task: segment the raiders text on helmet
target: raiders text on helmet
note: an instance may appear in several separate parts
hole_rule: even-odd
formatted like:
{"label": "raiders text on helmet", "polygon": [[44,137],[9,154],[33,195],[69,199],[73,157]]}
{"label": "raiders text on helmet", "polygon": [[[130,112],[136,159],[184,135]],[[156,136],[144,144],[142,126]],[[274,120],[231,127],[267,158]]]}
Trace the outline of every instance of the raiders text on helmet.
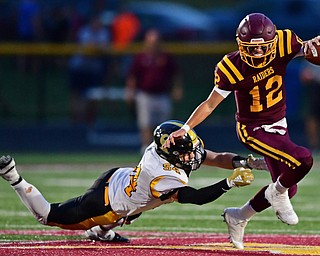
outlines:
{"label": "raiders text on helmet", "polygon": [[[275,57],[276,53],[277,36],[276,32],[276,28],[272,21],[267,17],[263,14],[259,13],[253,13],[246,16],[240,23],[236,33],[237,41],[239,48],[241,59],[245,62],[250,66],[256,68],[260,68],[264,67],[270,63]],[[260,49],[259,55],[255,51],[256,47]]]}
{"label": "raiders text on helmet", "polygon": [[[154,131],[154,139],[156,146],[156,151],[161,157],[165,159],[170,163],[179,168],[185,170],[188,175],[192,171],[198,169],[205,158],[205,151],[203,147],[203,143],[201,139],[197,135],[194,130],[191,130],[187,133],[181,138],[175,140],[175,145],[171,145],[170,148],[162,148],[165,142],[171,133],[181,128],[184,124],[180,121],[174,120],[169,120],[159,125]],[[194,158],[189,160],[190,161],[185,161],[180,155],[193,153]]]}

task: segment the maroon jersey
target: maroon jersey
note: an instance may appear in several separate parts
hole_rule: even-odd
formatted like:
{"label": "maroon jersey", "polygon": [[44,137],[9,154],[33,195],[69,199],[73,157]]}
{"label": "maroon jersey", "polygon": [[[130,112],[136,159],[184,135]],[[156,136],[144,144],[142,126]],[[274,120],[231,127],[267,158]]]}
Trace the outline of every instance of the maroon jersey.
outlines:
{"label": "maroon jersey", "polygon": [[161,93],[168,93],[171,87],[172,83],[173,76],[177,73],[177,66],[175,61],[172,56],[165,53],[159,53],[155,55],[145,54],[147,53],[141,53],[134,58],[133,63],[129,71],[129,75],[134,76],[137,81],[137,88],[145,92],[154,94]]}
{"label": "maroon jersey", "polygon": [[284,78],[287,66],[290,61],[300,50],[302,46],[302,40],[290,30],[277,30],[278,39],[277,44],[277,51],[275,59],[269,64],[262,68],[255,68],[251,67],[241,60],[239,51],[233,52],[227,55],[217,64],[215,72],[215,85],[220,89],[228,91],[234,91],[237,109],[236,118],[237,121],[244,124],[271,124],[286,116],[286,92],[284,82]]}

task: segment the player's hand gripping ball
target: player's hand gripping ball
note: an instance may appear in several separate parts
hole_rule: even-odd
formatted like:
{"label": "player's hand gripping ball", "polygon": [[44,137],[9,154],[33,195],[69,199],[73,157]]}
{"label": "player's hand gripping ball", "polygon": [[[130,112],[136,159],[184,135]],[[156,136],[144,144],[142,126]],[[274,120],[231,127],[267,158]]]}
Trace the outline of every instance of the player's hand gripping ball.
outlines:
{"label": "player's hand gripping ball", "polygon": [[320,65],[320,36],[318,36],[306,42],[304,48],[304,58],[311,63],[316,65]]}

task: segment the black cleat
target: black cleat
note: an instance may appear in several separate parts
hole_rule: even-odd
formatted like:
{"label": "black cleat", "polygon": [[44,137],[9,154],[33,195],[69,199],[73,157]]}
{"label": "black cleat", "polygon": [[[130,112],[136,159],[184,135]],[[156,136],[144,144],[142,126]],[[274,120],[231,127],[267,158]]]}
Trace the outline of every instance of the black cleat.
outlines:
{"label": "black cleat", "polygon": [[129,243],[131,241],[127,238],[122,236],[115,232],[115,236],[112,240],[112,242]]}

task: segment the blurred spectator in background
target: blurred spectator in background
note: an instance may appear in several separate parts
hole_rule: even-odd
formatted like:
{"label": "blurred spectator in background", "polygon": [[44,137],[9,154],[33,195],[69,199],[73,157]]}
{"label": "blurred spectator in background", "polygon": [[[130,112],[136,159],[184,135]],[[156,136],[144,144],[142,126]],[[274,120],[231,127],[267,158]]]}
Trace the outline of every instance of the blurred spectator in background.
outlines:
{"label": "blurred spectator in background", "polygon": [[41,10],[37,0],[21,0],[17,8],[17,29],[18,39],[22,41],[29,42],[33,42],[40,39],[42,31],[41,24]]}
{"label": "blurred spectator in background", "polygon": [[115,16],[113,20],[111,25],[113,41],[113,45],[116,50],[122,50],[128,46],[129,44],[135,40],[138,33],[140,29],[140,22],[138,18],[137,18],[135,14],[128,12],[120,12],[119,14]]}
{"label": "blurred spectator in background", "polygon": [[[94,99],[90,99],[87,97],[90,90],[91,89],[102,86],[105,82],[108,72],[108,57],[103,53],[103,49],[109,45],[110,45],[110,32],[103,26],[98,15],[91,18],[88,24],[81,28],[78,34],[78,44],[82,47],[94,47],[97,55],[86,55],[81,53],[81,48],[78,54],[77,54],[71,58],[69,63],[71,94],[71,110],[72,120],[76,123],[85,123],[88,125],[92,125],[96,119],[97,103]],[[102,54],[98,54],[100,50]]]}
{"label": "blurred spectator in background", "polygon": [[[125,10],[125,7],[121,7],[115,16],[114,16],[110,26],[112,34],[112,46],[115,51],[122,51],[127,49],[132,43],[136,41],[138,36],[140,33],[141,25],[140,21],[137,16],[129,11]],[[132,63],[133,55],[128,53],[129,54],[122,54],[116,58],[114,58],[114,73],[115,77],[117,77],[120,84],[124,84],[131,64]]]}
{"label": "blurred spectator in background", "polygon": [[[70,12],[67,6],[55,5],[49,7],[42,11],[42,19],[44,35],[44,41],[52,43],[65,43],[70,41],[70,23],[69,16]],[[61,56],[53,56],[45,63],[54,63],[54,65],[59,66],[65,69],[66,63],[66,59]]]}
{"label": "blurred spectator in background", "polygon": [[314,151],[319,151],[320,147],[320,141],[319,137],[320,127],[320,102],[319,98],[320,92],[320,67],[312,64],[304,60],[304,64],[301,71],[300,76],[302,83],[306,86],[307,96],[306,101],[307,109],[307,113],[305,117],[305,125],[307,137],[310,148]]}
{"label": "blurred spectator in background", "polygon": [[68,36],[70,41],[74,41],[73,42],[78,40],[78,35],[80,28],[82,28],[83,27],[85,22],[84,19],[83,15],[78,11],[77,7],[73,4],[73,5],[68,6],[68,14],[69,32],[69,36]]}
{"label": "blurred spectator in background", "polygon": [[70,26],[68,17],[67,8],[63,6],[58,5],[48,9],[43,15],[43,22],[44,38],[46,41],[53,42],[66,42],[69,38],[69,28]]}
{"label": "blurred spectator in background", "polygon": [[[16,18],[17,28],[17,32],[18,40],[22,42],[31,43],[42,39],[43,31],[41,19],[41,9],[39,4],[37,0],[21,0],[17,7],[17,14]],[[18,66],[19,70],[23,71],[27,71],[28,68],[32,68],[33,73],[38,73],[40,64],[38,58],[34,57],[27,57],[20,55],[18,59]]]}
{"label": "blurred spectator in background", "polygon": [[175,59],[167,53],[161,50],[160,41],[160,35],[158,31],[154,29],[150,29],[145,33],[143,51],[135,56],[134,58],[127,77],[125,94],[126,100],[130,107],[136,109],[138,127],[140,131],[141,145],[141,150],[142,154],[147,145],[152,141],[153,135],[153,131],[158,123],[160,123],[171,118],[172,110],[172,99],[177,101],[181,99],[183,95],[182,78]]}

